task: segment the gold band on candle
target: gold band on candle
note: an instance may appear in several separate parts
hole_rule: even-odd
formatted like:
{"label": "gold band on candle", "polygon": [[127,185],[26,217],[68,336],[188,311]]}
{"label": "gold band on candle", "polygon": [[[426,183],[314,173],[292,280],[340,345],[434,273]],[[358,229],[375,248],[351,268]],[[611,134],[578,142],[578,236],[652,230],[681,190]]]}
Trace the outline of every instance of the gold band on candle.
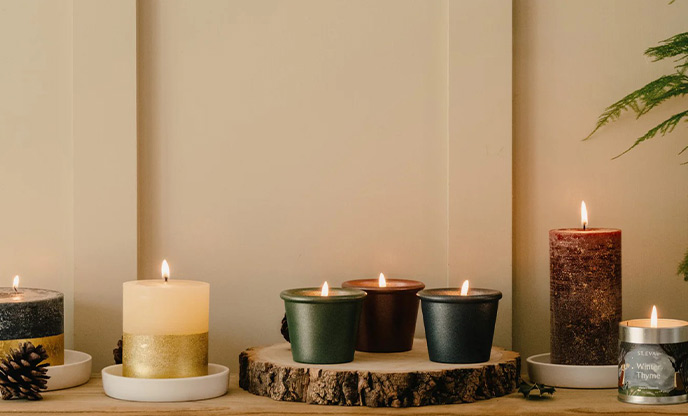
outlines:
{"label": "gold band on candle", "polygon": [[203,333],[183,335],[140,335],[123,333],[123,362],[122,373],[124,377],[147,378],[173,378],[203,376],[208,374],[208,332]]}
{"label": "gold band on candle", "polygon": [[0,340],[0,354],[5,354],[9,353],[10,349],[17,349],[20,343],[26,342],[30,342],[35,346],[42,345],[48,355],[46,362],[53,366],[64,364],[64,334],[60,334],[58,335],[35,338],[7,340]]}

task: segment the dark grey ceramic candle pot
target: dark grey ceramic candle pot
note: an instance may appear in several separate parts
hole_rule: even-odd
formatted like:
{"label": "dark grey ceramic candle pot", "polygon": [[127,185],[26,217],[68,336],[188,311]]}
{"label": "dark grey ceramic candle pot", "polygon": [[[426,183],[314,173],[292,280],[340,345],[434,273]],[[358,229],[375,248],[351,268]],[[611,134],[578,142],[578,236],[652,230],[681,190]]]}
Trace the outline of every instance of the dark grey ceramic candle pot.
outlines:
{"label": "dark grey ceramic candle pot", "polygon": [[443,289],[427,289],[417,293],[420,298],[430,360],[435,362],[448,363],[476,363],[488,361],[490,357],[499,299],[503,296],[501,292],[495,290],[475,288],[469,290],[468,295],[460,296],[460,288],[445,288]]}

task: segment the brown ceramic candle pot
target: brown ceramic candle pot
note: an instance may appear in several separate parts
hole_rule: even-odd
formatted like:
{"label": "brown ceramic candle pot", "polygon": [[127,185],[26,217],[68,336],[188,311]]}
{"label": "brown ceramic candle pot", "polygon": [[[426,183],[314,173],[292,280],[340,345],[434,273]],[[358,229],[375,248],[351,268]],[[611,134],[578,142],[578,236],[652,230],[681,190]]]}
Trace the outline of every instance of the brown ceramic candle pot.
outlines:
{"label": "brown ceramic candle pot", "polygon": [[418,312],[419,300],[416,294],[425,287],[423,283],[418,281],[399,279],[386,279],[387,287],[380,287],[378,279],[363,279],[344,282],[342,286],[364,290],[367,294],[363,304],[363,309],[358,330],[357,350],[368,352],[399,352],[411,350]]}

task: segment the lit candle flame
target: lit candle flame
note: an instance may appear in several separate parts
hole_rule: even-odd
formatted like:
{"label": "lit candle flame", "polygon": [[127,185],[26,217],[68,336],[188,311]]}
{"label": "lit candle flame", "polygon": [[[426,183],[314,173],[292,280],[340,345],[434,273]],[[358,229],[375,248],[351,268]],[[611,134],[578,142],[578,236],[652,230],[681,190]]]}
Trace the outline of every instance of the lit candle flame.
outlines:
{"label": "lit candle flame", "polygon": [[18,292],[19,281],[19,277],[20,276],[16,275],[13,280],[13,284],[12,286],[15,292]]}
{"label": "lit candle flame", "polygon": [[581,223],[584,231],[587,227],[588,223],[588,217],[586,205],[584,201],[582,201],[581,206]]}
{"label": "lit candle flame", "polygon": [[380,273],[379,278],[379,287],[387,287],[387,283],[385,277],[383,273]]}
{"label": "lit candle flame", "polygon": [[325,281],[322,287],[321,292],[321,296],[328,296],[329,294],[329,287],[327,282]]}
{"label": "lit candle flame", "polygon": [[657,328],[658,323],[658,319],[656,306],[653,305],[651,316],[651,328]]}
{"label": "lit candle flame", "polygon": [[465,280],[462,285],[460,294],[461,296],[465,296],[468,294],[469,286],[469,281],[467,280]]}
{"label": "lit candle flame", "polygon": [[161,274],[163,279],[167,282],[170,276],[170,271],[169,266],[166,260],[163,260],[161,268]]}

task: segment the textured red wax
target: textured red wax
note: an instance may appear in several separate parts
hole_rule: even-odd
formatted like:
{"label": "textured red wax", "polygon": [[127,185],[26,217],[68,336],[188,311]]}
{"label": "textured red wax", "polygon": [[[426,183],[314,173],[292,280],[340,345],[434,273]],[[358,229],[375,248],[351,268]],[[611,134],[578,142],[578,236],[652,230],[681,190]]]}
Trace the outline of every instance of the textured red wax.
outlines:
{"label": "textured red wax", "polygon": [[574,365],[610,365],[617,364],[618,356],[618,325],[621,320],[622,307],[621,278],[621,230],[615,229],[588,229],[588,230],[576,229],[549,230],[550,254],[551,363]]}

